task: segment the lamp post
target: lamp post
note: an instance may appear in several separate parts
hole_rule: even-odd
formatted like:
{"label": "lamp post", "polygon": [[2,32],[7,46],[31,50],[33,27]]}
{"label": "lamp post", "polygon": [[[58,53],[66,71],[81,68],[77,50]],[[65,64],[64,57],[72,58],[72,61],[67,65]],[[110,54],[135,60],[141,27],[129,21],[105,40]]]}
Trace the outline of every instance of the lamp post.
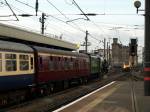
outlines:
{"label": "lamp post", "polygon": [[134,3],[134,5],[137,9],[137,13],[138,15],[138,10],[141,5],[141,2],[138,0],[136,0]]}
{"label": "lamp post", "polygon": [[[145,96],[150,96],[150,43],[149,45],[150,39],[150,30],[149,32],[150,26],[150,0],[145,0],[145,39],[144,46],[145,44],[144,51],[144,92]],[[141,4],[139,0],[136,0],[134,3],[134,4],[137,9],[137,13],[139,10],[139,6],[140,8]]]}
{"label": "lamp post", "polygon": [[86,31],[85,44],[85,48],[86,54],[88,51],[88,44],[87,46],[88,42],[88,31]]}
{"label": "lamp post", "polygon": [[150,30],[149,32],[150,28],[150,0],[145,0],[145,44],[144,57],[145,55],[144,60],[144,76],[145,74],[144,79],[144,84],[145,94],[146,96],[150,96],[150,43],[149,45],[150,39]]}

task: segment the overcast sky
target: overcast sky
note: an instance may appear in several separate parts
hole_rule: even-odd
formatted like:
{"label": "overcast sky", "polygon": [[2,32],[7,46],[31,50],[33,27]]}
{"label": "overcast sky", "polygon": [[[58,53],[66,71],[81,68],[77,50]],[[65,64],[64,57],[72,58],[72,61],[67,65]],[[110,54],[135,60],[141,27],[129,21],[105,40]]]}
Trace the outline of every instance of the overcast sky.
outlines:
{"label": "overcast sky", "polygon": [[[40,33],[41,28],[40,30],[41,25],[39,21],[42,12],[46,13],[47,16],[45,22],[45,33],[53,34],[54,35],[60,36],[62,35],[63,40],[64,40],[75,43],[83,43],[85,37],[85,33],[84,33],[87,29],[90,34],[88,38],[92,45],[91,45],[90,49],[102,48],[103,44],[99,42],[99,40],[103,40],[105,37],[108,41],[108,38],[119,38],[121,42],[125,45],[128,45],[130,37],[131,38],[138,38],[139,44],[143,46],[144,40],[144,16],[136,14],[136,10],[133,5],[133,0],[75,0],[76,2],[85,13],[94,13],[99,14],[101,15],[93,16],[89,16],[90,21],[84,20],[87,19],[83,16],[75,15],[77,14],[81,14],[81,11],[74,5],[72,0],[39,0],[39,9],[38,16],[26,17],[18,17],[20,21],[3,21],[1,20],[6,20],[17,19],[14,17],[1,17],[0,22],[13,25],[35,31],[39,33]],[[7,0],[7,1],[13,10],[16,14],[16,15],[23,14],[28,14],[35,15],[35,9],[30,7],[30,6],[35,7],[35,1],[37,0]],[[11,11],[5,3],[5,0],[0,0],[0,16],[8,15],[12,15]],[[144,9],[144,0],[141,0],[142,4],[141,10],[142,9]],[[76,21],[65,23],[66,21],[73,20],[73,19],[77,19]],[[142,14],[145,12],[140,12],[138,13]],[[77,18],[82,18],[81,20]],[[18,2],[21,1],[22,3]],[[57,20],[60,19],[61,21]],[[97,38],[95,39],[92,38]]]}

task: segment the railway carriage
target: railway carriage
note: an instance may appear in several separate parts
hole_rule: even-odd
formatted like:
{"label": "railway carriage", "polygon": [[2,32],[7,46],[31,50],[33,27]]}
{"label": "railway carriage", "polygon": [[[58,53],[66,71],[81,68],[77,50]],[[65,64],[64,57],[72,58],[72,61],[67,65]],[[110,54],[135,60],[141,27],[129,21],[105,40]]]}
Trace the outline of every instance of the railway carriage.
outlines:
{"label": "railway carriage", "polygon": [[19,101],[25,99],[26,94],[29,89],[30,87],[31,89],[34,84],[34,69],[35,71],[34,64],[34,52],[32,48],[26,45],[12,42],[4,41],[0,41],[0,107],[5,105],[9,103],[10,104],[15,103],[13,102]]}
{"label": "railway carriage", "polygon": [[49,48],[37,47],[33,46],[36,50],[37,60],[35,65],[38,65],[37,69],[36,78],[38,85],[43,85],[45,88],[45,83],[48,87],[49,85],[52,91],[56,85],[56,84],[60,83],[60,85],[64,86],[69,84],[69,82],[73,80],[77,80],[82,79],[80,80],[88,79],[88,78],[90,74],[89,64],[89,62],[90,64],[88,55],[71,52],[67,51],[51,49]]}
{"label": "railway carriage", "polygon": [[50,92],[54,91],[55,88],[66,88],[70,86],[68,85],[75,81],[79,83],[86,83],[90,76],[91,77],[99,76],[99,75],[101,71],[101,61],[99,57],[95,56],[88,56],[90,55],[75,52],[59,50],[43,47],[29,45],[12,42],[4,41],[0,40],[0,107],[7,104],[11,104],[19,100],[19,101],[24,99],[28,96],[32,96],[32,94],[40,94],[44,95],[44,93],[48,94]]}
{"label": "railway carriage", "polygon": [[101,58],[99,56],[91,55],[90,56],[90,73],[92,78],[96,78],[101,76],[102,75],[101,72]]}
{"label": "railway carriage", "polygon": [[21,88],[25,88],[32,85],[33,84],[34,74],[34,56],[33,52],[35,52],[31,48],[23,44],[15,43],[4,41],[0,41],[0,91],[6,91]]}

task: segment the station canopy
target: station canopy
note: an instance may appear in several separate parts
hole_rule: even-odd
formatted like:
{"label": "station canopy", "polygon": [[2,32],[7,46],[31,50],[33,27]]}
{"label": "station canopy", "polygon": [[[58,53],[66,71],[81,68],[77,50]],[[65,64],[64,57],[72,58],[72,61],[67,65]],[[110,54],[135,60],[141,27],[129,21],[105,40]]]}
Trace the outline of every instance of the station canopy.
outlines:
{"label": "station canopy", "polygon": [[53,38],[49,36],[44,35],[37,33],[29,31],[16,27],[8,25],[7,25],[0,23],[0,39],[3,40],[19,42],[24,43],[22,42],[34,45],[37,45],[43,47],[41,46],[45,46],[56,49],[69,50],[71,51],[76,50],[78,49],[78,45],[76,44],[75,44],[65,41],[59,39]]}

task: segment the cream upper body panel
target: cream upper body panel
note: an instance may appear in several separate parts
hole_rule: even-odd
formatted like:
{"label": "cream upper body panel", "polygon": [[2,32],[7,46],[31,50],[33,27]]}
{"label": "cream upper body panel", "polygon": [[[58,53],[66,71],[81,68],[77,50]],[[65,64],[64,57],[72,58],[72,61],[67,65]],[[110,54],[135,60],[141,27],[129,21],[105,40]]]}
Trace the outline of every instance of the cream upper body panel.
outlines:
{"label": "cream upper body panel", "polygon": [[[24,44],[17,43],[13,42],[3,41],[0,40],[0,76],[7,76],[14,75],[29,74],[33,74],[34,72],[34,65],[30,65],[33,64],[34,64],[34,52],[32,48]],[[22,58],[23,57],[25,58]]]}

